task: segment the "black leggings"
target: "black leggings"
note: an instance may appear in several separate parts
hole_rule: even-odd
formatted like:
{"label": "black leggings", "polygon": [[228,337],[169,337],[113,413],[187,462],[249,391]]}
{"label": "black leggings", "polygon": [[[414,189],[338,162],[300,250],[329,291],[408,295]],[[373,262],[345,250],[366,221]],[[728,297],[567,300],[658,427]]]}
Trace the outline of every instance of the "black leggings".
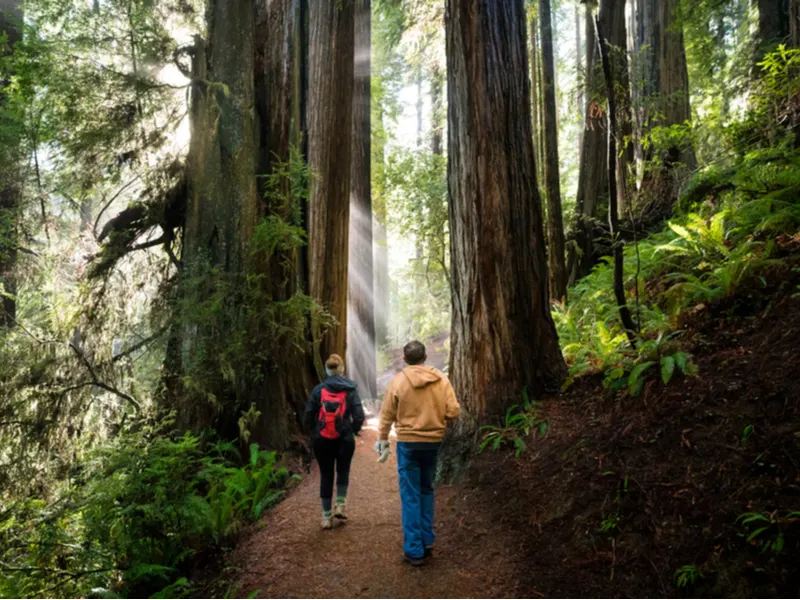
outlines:
{"label": "black leggings", "polygon": [[355,440],[342,438],[332,440],[320,437],[314,441],[314,452],[321,471],[320,484],[320,497],[325,500],[332,498],[334,483],[334,469],[336,473],[336,485],[337,497],[346,497],[351,464],[355,449]]}

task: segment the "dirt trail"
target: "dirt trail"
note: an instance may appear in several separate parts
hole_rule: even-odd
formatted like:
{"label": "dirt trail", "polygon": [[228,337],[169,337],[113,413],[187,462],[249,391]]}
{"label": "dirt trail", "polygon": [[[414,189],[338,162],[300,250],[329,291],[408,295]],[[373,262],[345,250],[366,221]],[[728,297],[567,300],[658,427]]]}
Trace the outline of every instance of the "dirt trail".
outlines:
{"label": "dirt trail", "polygon": [[460,512],[465,495],[476,492],[448,486],[438,487],[436,514],[437,533],[436,554],[422,569],[403,564],[401,517],[395,455],[385,464],[378,464],[372,449],[376,436],[374,427],[366,427],[357,441],[348,497],[348,523],[327,531],[320,530],[319,474],[315,464],[310,474],[268,515],[238,545],[233,560],[241,572],[237,595],[244,597],[257,590],[256,597],[336,597],[416,598],[513,597],[517,594],[512,558],[516,549],[510,548],[514,534],[479,516]]}

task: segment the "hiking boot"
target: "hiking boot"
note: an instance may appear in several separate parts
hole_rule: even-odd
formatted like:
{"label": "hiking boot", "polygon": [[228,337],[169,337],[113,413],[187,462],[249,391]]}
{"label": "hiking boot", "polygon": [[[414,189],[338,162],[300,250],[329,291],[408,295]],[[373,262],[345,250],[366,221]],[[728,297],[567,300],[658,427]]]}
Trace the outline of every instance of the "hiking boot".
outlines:
{"label": "hiking boot", "polygon": [[345,511],[345,505],[341,504],[337,504],[335,507],[335,511],[334,515],[336,519],[347,520],[348,518]]}
{"label": "hiking boot", "polygon": [[433,554],[433,547],[425,547],[424,549],[424,553],[423,558],[432,558]]}
{"label": "hiking boot", "polygon": [[333,521],[332,517],[328,516],[323,516],[322,520],[321,521],[321,528],[324,529],[332,529],[333,527]]}
{"label": "hiking boot", "polygon": [[414,567],[420,567],[424,565],[424,562],[423,558],[415,558],[408,555],[404,553],[403,558],[404,561]]}

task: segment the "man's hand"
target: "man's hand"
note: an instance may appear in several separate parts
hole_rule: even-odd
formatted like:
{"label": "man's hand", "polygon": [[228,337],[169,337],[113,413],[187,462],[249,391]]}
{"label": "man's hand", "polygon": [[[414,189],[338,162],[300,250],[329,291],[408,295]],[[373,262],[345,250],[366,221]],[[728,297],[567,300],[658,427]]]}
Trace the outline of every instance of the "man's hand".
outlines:
{"label": "man's hand", "polygon": [[381,463],[386,462],[391,452],[391,448],[389,440],[377,440],[374,446],[374,450],[380,455],[377,462]]}

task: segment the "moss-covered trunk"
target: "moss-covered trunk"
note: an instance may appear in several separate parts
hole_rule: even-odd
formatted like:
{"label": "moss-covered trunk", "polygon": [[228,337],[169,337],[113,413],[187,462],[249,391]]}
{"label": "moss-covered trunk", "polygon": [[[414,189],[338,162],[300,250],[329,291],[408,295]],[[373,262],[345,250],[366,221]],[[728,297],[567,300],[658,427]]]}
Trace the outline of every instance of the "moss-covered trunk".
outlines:
{"label": "moss-covered trunk", "polygon": [[[3,138],[0,144],[0,335],[15,324],[16,314],[18,235],[17,224],[20,217],[21,207],[22,174],[20,148],[20,130],[14,114],[3,114],[4,108],[0,103],[0,118],[2,118]],[[16,42],[21,40],[22,8],[20,0],[0,0],[0,37],[5,35],[8,47],[12,52]],[[0,87],[6,84],[0,79]]]}

